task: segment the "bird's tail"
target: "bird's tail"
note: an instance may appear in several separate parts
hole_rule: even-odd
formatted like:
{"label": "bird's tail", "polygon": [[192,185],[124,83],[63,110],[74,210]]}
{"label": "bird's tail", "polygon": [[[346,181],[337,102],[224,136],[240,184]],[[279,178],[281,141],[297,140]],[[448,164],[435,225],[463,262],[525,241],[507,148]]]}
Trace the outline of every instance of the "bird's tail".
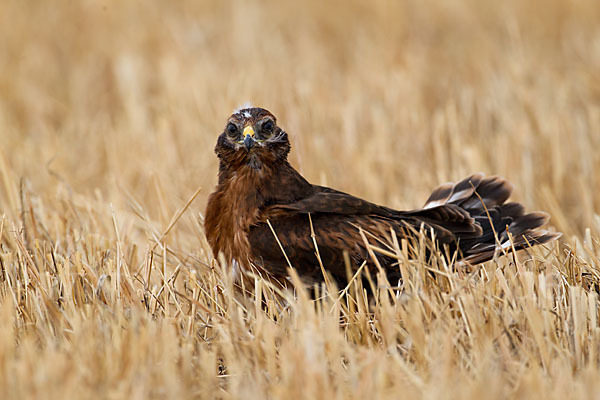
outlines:
{"label": "bird's tail", "polygon": [[449,183],[439,186],[431,195],[424,205],[422,212],[427,213],[439,209],[457,209],[461,211],[466,211],[476,229],[476,234],[471,233],[463,234],[459,231],[455,231],[442,221],[436,222],[443,228],[451,231],[456,238],[463,262],[474,264],[483,262],[492,259],[499,250],[513,248],[517,250],[537,244],[545,243],[559,238],[562,234],[538,229],[549,221],[549,215],[543,212],[536,212],[526,213],[523,205],[513,202],[506,203],[513,189],[512,185],[508,181],[496,176],[485,177],[481,174],[475,174],[457,183]]}

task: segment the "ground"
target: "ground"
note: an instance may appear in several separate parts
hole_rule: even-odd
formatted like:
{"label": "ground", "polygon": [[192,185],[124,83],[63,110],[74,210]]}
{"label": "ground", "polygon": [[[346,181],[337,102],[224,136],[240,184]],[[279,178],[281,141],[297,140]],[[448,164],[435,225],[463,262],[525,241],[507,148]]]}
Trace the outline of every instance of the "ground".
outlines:
{"label": "ground", "polygon": [[[465,1],[308,1],[292,5],[275,1],[235,3],[226,1],[134,2],[109,1],[29,2],[6,0],[0,7],[0,384],[2,398],[414,398],[593,397],[600,388],[600,329],[597,288],[600,260],[600,11],[596,0]],[[217,161],[212,149],[232,110],[247,102],[270,109],[289,133],[292,144],[291,162],[312,182],[327,185],[400,210],[421,206],[435,185],[480,171],[504,176],[515,184],[514,198],[533,210],[546,210],[552,217],[551,228],[565,233],[559,243],[538,248],[516,258],[509,254],[470,270],[452,268],[435,260],[405,260],[397,248],[405,279],[398,290],[386,290],[369,306],[354,285],[345,293],[278,293],[264,281],[256,280],[245,295],[234,289],[229,267],[212,258],[203,231],[203,215],[207,197],[216,183]]]}

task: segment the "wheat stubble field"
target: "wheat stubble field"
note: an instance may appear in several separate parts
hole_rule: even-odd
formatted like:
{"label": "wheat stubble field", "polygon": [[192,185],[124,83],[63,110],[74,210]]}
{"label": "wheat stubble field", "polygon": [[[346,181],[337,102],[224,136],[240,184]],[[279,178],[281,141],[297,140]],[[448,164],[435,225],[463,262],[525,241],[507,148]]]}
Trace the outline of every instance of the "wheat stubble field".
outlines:
{"label": "wheat stubble field", "polygon": [[[600,385],[600,333],[598,285],[600,271],[600,7],[596,0],[470,1],[309,1],[299,4],[204,1],[159,2],[83,1],[29,2],[6,0],[0,6],[0,398],[130,398],[326,398],[588,398],[598,396]],[[468,271],[425,260],[402,260],[406,276],[399,290],[385,290],[370,307],[353,285],[347,293],[277,293],[265,282],[257,279],[244,296],[234,285],[227,266],[212,258],[202,229],[205,203],[216,182],[217,161],[212,148],[231,111],[246,100],[271,110],[291,136],[291,161],[311,182],[325,184],[401,210],[421,206],[435,185],[479,171],[504,176],[515,184],[514,197],[530,209],[550,212],[552,229],[565,233],[559,243],[536,248],[516,258],[509,255]]]}

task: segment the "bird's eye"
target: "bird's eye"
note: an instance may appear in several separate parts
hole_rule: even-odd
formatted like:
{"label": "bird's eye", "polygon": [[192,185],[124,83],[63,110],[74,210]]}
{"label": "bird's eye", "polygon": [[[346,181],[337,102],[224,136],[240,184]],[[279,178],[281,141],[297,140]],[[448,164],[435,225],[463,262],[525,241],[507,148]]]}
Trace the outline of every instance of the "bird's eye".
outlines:
{"label": "bird's eye", "polygon": [[272,120],[268,120],[262,124],[262,129],[265,131],[269,132],[273,129],[274,125],[273,121]]}
{"label": "bird's eye", "polygon": [[229,123],[226,128],[226,131],[229,136],[233,136],[232,137],[237,135],[238,129],[236,125],[232,123]]}

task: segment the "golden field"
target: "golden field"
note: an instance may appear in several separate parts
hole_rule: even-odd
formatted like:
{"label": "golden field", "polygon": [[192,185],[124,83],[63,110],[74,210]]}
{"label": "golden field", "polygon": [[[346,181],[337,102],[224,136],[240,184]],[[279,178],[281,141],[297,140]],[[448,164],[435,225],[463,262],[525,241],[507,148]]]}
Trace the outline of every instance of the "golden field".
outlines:
{"label": "golden field", "polygon": [[[321,399],[386,398],[595,398],[600,392],[600,332],[598,286],[600,266],[600,6],[596,0],[468,1],[307,1],[303,3],[202,1],[2,1],[0,5],[0,399],[296,398]],[[271,110],[291,136],[291,163],[313,183],[325,184],[398,209],[419,208],[435,185],[479,171],[502,175],[515,184],[514,198],[531,209],[550,212],[552,229],[565,233],[559,242],[536,248],[518,257],[502,257],[470,271],[405,259],[402,287],[370,304],[355,289],[347,293],[277,293],[260,279],[244,294],[235,289],[228,267],[213,259],[202,230],[205,203],[216,182],[217,161],[212,149],[232,109],[248,101]]]}

